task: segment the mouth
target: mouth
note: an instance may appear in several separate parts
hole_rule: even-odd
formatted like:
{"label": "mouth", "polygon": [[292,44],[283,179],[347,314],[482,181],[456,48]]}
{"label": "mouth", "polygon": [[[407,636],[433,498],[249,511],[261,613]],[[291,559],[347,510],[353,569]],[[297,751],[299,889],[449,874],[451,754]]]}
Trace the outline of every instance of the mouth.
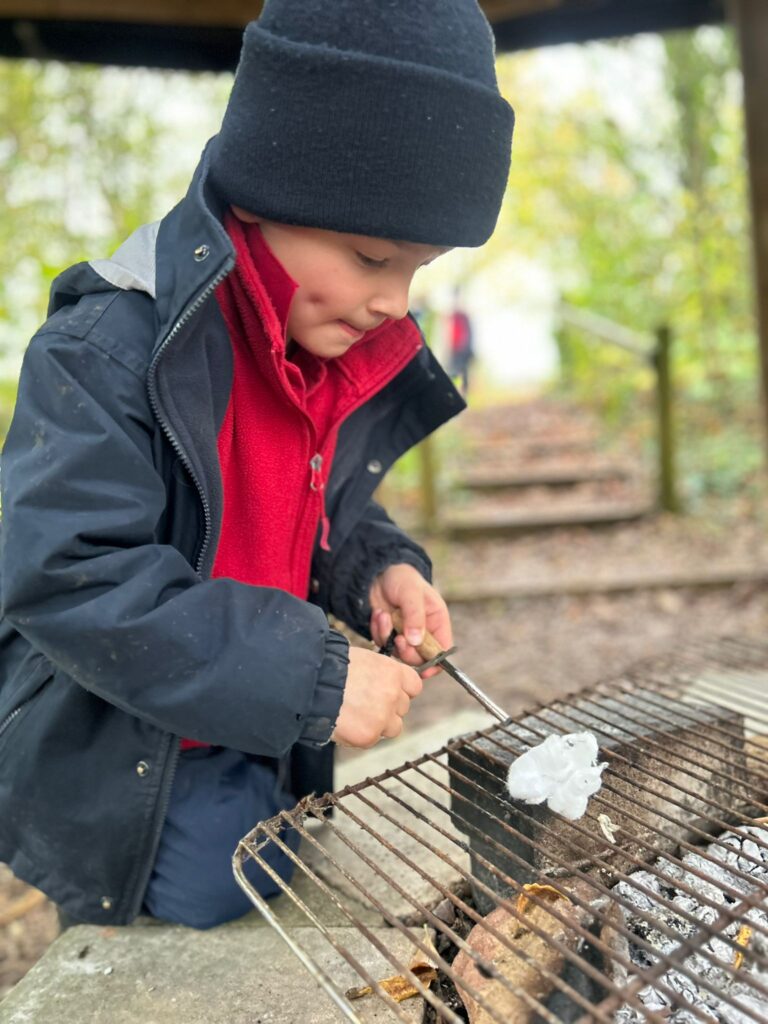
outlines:
{"label": "mouth", "polygon": [[361,330],[346,321],[340,319],[336,321],[339,326],[348,336],[356,341],[361,339],[367,331],[365,330]]}

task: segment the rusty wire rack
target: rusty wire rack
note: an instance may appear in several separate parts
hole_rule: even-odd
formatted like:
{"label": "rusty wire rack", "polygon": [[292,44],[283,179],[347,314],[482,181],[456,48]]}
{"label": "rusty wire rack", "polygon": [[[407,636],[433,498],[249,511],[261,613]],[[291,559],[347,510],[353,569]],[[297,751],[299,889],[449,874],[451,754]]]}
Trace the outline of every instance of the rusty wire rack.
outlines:
{"label": "rusty wire rack", "polygon": [[[723,1021],[732,1024],[768,1019],[768,643],[730,639],[692,648],[585,691],[528,710],[506,723],[451,740],[445,747],[333,794],[309,799],[254,828],[240,843],[232,863],[239,883],[348,1020],[364,1024],[367,1010],[349,991],[360,982],[389,1007],[391,1020],[466,1022],[466,1006],[487,1021],[597,1022]],[[543,808],[511,800],[503,790],[507,767],[516,756],[548,735],[588,730],[596,734],[607,769],[585,817],[573,823]],[[271,903],[262,899],[247,876],[257,866],[273,878],[315,937],[310,951]],[[421,998],[398,1004],[379,983],[389,974],[402,975]],[[280,879],[264,856],[272,843],[289,857],[296,869],[291,884]],[[436,966],[434,982],[412,969],[414,951]],[[302,838],[297,854],[286,841],[291,830]]]}

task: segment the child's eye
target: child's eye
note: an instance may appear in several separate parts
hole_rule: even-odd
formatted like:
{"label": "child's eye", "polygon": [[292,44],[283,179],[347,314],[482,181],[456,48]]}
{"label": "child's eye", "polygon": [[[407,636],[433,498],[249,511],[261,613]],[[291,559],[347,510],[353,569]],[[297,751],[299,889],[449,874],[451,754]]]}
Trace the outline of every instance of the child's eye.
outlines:
{"label": "child's eye", "polygon": [[387,266],[388,260],[386,259],[376,259],[357,250],[356,255],[360,263],[364,266],[370,268],[382,269]]}

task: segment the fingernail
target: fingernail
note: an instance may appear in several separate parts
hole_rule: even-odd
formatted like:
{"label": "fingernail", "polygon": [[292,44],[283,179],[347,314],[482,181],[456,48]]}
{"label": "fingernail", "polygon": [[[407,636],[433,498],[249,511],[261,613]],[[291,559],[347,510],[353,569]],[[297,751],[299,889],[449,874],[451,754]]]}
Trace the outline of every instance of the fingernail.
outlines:
{"label": "fingernail", "polygon": [[421,644],[423,640],[423,632],[417,629],[406,630],[406,638],[411,645],[416,646]]}

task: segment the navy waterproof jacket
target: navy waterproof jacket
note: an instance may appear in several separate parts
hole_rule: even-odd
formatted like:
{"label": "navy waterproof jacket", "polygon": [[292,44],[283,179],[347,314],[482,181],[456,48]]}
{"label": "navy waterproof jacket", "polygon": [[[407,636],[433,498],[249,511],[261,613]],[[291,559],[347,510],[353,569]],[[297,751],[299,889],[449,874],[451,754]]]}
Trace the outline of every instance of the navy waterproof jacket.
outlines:
{"label": "navy waterproof jacket", "polygon": [[346,674],[347,640],[328,626],[328,611],[367,636],[368,590],[375,575],[393,562],[408,562],[429,576],[429,561],[370,498],[383,473],[405,451],[464,406],[460,397],[426,348],[342,426],[327,491],[331,551],[315,550],[309,602],[281,591],[210,578],[223,508],[216,440],[230,394],[233,361],[230,340],[213,291],[234,264],[233,246],[222,226],[220,203],[208,187],[205,155],[186,197],[165,219],[137,231],[111,259],[75,265],[54,282],[48,319],[26,352],[17,405],[2,460],[0,675],[0,856],[20,878],[42,889],[76,920],[125,924],[139,913],[167,808],[181,735],[262,756],[290,759],[295,796],[332,787],[330,735],[340,706]]}

